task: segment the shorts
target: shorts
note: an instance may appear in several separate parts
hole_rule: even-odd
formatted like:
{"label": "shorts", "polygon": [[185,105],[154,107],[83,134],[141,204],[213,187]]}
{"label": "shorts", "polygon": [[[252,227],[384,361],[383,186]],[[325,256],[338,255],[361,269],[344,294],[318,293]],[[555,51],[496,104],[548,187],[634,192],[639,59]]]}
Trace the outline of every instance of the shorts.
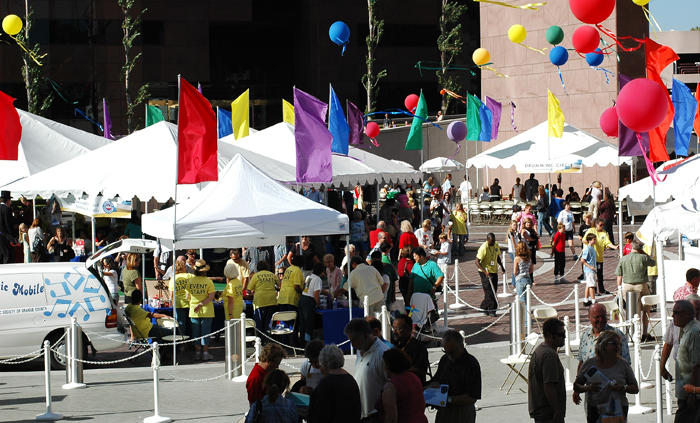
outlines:
{"label": "shorts", "polygon": [[596,273],[584,273],[584,280],[586,284],[586,288],[595,288],[596,286],[597,279],[596,278]]}
{"label": "shorts", "polygon": [[639,294],[637,297],[637,310],[641,311],[642,307],[641,298],[646,295],[650,295],[649,287],[647,283],[632,284],[624,283],[622,285],[623,294],[623,298],[627,299],[627,292],[638,292]]}
{"label": "shorts", "polygon": [[573,229],[570,231],[565,231],[565,239],[566,241],[571,240],[573,241],[574,237],[574,233]]}

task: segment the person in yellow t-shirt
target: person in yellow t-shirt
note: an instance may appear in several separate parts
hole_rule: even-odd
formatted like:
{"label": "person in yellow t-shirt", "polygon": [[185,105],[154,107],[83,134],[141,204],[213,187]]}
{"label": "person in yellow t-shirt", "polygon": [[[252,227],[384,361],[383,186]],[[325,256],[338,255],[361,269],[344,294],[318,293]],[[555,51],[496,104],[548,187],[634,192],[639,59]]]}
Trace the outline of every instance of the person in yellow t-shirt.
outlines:
{"label": "person in yellow t-shirt", "polygon": [[232,264],[236,265],[239,273],[238,277],[242,284],[244,290],[248,289],[247,285],[250,281],[250,277],[251,275],[248,263],[242,258],[243,254],[242,248],[235,248],[230,250],[230,258],[227,262],[226,265]]}
{"label": "person in yellow t-shirt", "polygon": [[157,325],[152,324],[151,319],[154,318],[170,318],[172,317],[159,313],[151,313],[141,307],[143,296],[140,290],[137,289],[132,292],[131,299],[132,303],[126,306],[124,312],[127,317],[129,317],[134,324],[131,330],[136,332],[134,338],[152,338],[156,341],[159,341],[161,337],[160,331]]}
{"label": "person in yellow t-shirt", "polygon": [[227,264],[224,269],[224,276],[226,277],[227,281],[226,287],[222,294],[224,303],[224,320],[227,321],[233,319],[240,319],[243,312],[243,289],[242,284],[239,278],[238,267],[234,264]]}
{"label": "person in yellow t-shirt", "polygon": [[299,317],[298,304],[304,284],[305,279],[303,275],[302,269],[305,263],[305,257],[302,255],[295,255],[292,259],[292,265],[286,270],[282,281],[278,299],[279,311],[294,311],[297,315],[297,319],[294,326],[292,337],[292,342],[295,347],[299,345],[298,336],[298,326]]}
{"label": "person in yellow t-shirt", "polygon": [[176,319],[181,333],[185,334],[191,332],[191,326],[189,316],[190,303],[187,297],[186,288],[187,283],[194,275],[187,272],[186,263],[184,260],[177,260],[175,263],[175,276],[169,279],[169,291],[175,293],[175,299],[174,301],[176,313]]}
{"label": "person in yellow t-shirt", "polygon": [[[211,326],[214,315],[214,307],[213,302],[215,294],[215,288],[213,283],[210,279],[206,277],[206,273],[210,268],[205,261],[200,259],[195,262],[194,269],[194,276],[188,280],[187,284],[185,289],[190,302],[190,308],[189,315],[192,327],[192,334],[194,338],[205,337],[195,343],[195,360],[202,360],[206,361],[214,359],[212,355],[208,353],[209,336],[205,336],[211,332]],[[203,354],[200,351],[200,345],[202,346]]]}
{"label": "person in yellow t-shirt", "polygon": [[597,238],[594,246],[596,253],[596,265],[598,284],[598,295],[607,294],[612,294],[606,290],[604,286],[604,277],[603,268],[604,256],[603,256],[605,248],[618,249],[619,247],[611,242],[607,231],[604,229],[605,225],[604,219],[600,218],[595,220],[595,225],[587,230],[584,235],[584,239],[590,233],[596,235]]}
{"label": "person in yellow t-shirt", "polygon": [[[280,279],[274,274],[268,270],[268,263],[264,261],[258,262],[257,271],[253,276],[248,286],[249,290],[254,291],[253,303],[254,311],[254,318],[257,330],[267,333],[269,332],[270,320],[277,307],[277,290],[281,284]],[[284,270],[277,268],[277,272],[284,274]]]}

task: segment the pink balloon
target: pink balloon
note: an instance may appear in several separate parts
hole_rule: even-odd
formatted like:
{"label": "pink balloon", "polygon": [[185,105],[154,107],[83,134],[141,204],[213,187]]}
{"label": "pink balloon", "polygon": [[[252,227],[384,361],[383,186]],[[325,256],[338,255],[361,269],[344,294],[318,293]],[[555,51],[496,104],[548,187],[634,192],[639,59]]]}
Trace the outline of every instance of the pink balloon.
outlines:
{"label": "pink balloon", "polygon": [[410,113],[415,113],[415,110],[417,107],[419,99],[419,96],[415,94],[411,94],[406,97],[404,104],[408,111],[412,112]]}
{"label": "pink balloon", "polygon": [[633,80],[624,86],[618,95],[616,106],[618,116],[621,122],[630,129],[639,133],[647,132],[659,126],[665,118],[668,110],[668,92],[658,83],[649,79],[643,78],[639,78]]}
{"label": "pink balloon", "polygon": [[600,126],[602,130],[607,136],[612,137],[618,137],[619,127],[619,123],[618,114],[616,109],[617,108],[613,106],[604,111],[600,119]]}
{"label": "pink balloon", "polygon": [[589,24],[596,24],[600,23],[609,17],[613,11],[615,6],[615,0],[569,0],[569,5],[573,15],[582,22]]}
{"label": "pink balloon", "polygon": [[572,36],[572,43],[576,51],[584,54],[592,52],[598,47],[600,41],[600,37],[597,29],[591,26],[581,26],[575,30]]}
{"label": "pink balloon", "polygon": [[366,127],[365,129],[365,133],[368,137],[373,138],[377,137],[378,136],[380,132],[380,128],[378,124],[374,122],[369,122]]}

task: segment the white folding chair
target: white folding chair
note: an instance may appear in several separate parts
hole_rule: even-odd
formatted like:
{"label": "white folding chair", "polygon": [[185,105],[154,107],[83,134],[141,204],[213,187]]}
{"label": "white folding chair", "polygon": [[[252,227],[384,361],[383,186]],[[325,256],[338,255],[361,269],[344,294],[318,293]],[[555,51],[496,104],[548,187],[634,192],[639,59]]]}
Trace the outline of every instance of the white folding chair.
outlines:
{"label": "white folding chair", "polygon": [[[166,342],[174,342],[187,341],[191,337],[182,333],[178,323],[175,319],[170,319],[158,318],[157,321],[158,326],[161,328],[161,334],[164,332],[169,334],[161,337],[162,340]],[[188,350],[187,345],[183,345],[184,349],[187,353],[190,358],[190,361],[194,361],[189,349]],[[174,327],[176,329],[176,333],[174,336],[171,332]]]}
{"label": "white folding chair", "polygon": [[[270,333],[273,337],[275,336],[282,337],[286,335],[288,337],[290,346],[293,344],[292,339],[292,335],[293,335],[297,317],[297,313],[293,311],[284,311],[280,312],[276,312],[272,315],[270,323]],[[291,327],[287,327],[286,325],[276,324],[278,322],[280,323],[285,322],[292,322]],[[295,355],[296,357],[296,350],[293,350]],[[248,339],[246,336],[246,342]]]}
{"label": "white folding chair", "polygon": [[[646,295],[641,297],[641,302],[643,307],[650,307],[654,306],[661,307],[661,299],[660,295]],[[662,321],[661,317],[652,318],[648,311],[644,311],[648,315],[651,328],[650,329],[654,336],[656,341],[658,341],[658,338],[656,334],[654,328]]]}
{"label": "white folding chair", "polygon": [[[245,326],[246,334],[246,343],[251,342],[255,342],[255,341],[258,337],[255,330],[256,326],[254,319],[247,318],[245,322],[246,322]],[[248,333],[249,329],[253,329],[252,330],[253,335],[248,335]]]}
{"label": "white folding chair", "polygon": [[[532,352],[537,344],[538,338],[538,334],[533,332],[526,337],[520,352],[517,356],[511,356],[500,360],[500,362],[507,365],[510,369],[503,383],[500,388],[501,391],[506,383],[511,382],[506,394],[508,395],[514,384],[517,381],[518,377],[522,378],[527,385],[529,383],[528,378],[523,373],[524,366],[529,363]],[[529,344],[529,350],[526,354],[525,351]],[[513,379],[509,379],[514,372]]]}
{"label": "white folding chair", "polygon": [[543,334],[541,322],[546,320],[550,318],[554,318],[558,317],[558,313],[556,309],[548,306],[532,309],[532,314],[535,321],[540,330],[540,334]]}

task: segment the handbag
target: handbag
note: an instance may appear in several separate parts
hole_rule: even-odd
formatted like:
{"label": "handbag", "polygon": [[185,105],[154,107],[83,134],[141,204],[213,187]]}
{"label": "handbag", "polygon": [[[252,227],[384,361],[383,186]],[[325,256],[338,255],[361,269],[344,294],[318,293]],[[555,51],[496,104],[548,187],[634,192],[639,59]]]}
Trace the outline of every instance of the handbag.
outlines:
{"label": "handbag", "polygon": [[43,253],[45,248],[44,243],[42,239],[37,232],[35,235],[32,245],[32,248],[33,252],[38,253],[36,254]]}
{"label": "handbag", "polygon": [[259,400],[255,402],[255,413],[252,420],[253,423],[262,423],[264,422],[263,415],[263,407],[262,402],[263,401]]}

